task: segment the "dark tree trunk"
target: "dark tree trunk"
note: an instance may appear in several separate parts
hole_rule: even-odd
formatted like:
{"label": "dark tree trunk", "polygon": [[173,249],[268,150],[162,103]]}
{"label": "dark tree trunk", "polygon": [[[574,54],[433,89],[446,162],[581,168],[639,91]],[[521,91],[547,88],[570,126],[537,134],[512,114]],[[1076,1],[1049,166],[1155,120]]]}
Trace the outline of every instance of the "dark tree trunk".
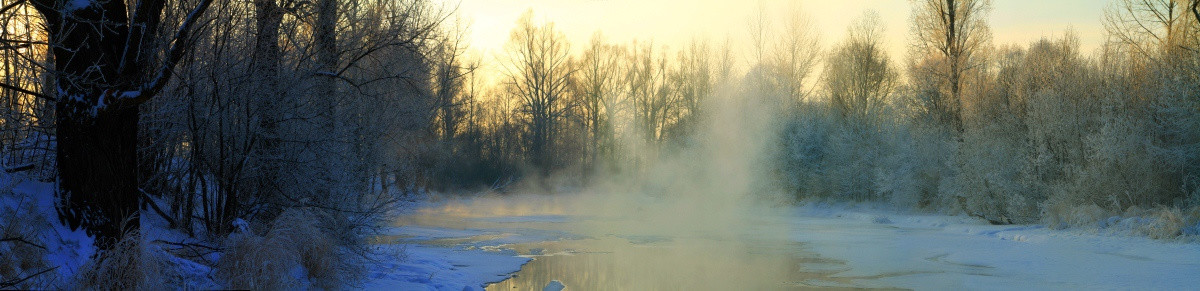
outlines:
{"label": "dark tree trunk", "polygon": [[92,118],[72,118],[72,112],[78,110],[69,103],[60,102],[57,107],[57,149],[59,176],[60,215],[71,228],[82,227],[91,235],[96,236],[98,245],[105,249],[127,231],[137,229],[139,225],[138,212],[139,193],[137,187],[137,174],[136,159],[138,111],[136,107],[110,111]]}
{"label": "dark tree trunk", "polygon": [[278,42],[279,29],[284,12],[275,0],[255,0],[256,18],[256,33],[255,56],[252,71],[256,79],[255,90],[252,95],[259,115],[259,141],[255,144],[257,148],[255,154],[258,159],[259,168],[256,198],[268,201],[273,200],[280,189],[279,181],[280,171],[280,145],[278,125],[280,119],[279,110],[284,99],[280,91],[279,80],[280,50]]}
{"label": "dark tree trunk", "polygon": [[119,92],[131,89],[127,77],[118,77],[125,73],[137,73],[122,70],[121,61],[125,43],[128,38],[127,16],[123,1],[109,1],[69,10],[63,6],[69,4],[62,1],[40,1],[38,7],[46,19],[51,41],[59,45],[52,46],[57,73],[57,103],[55,107],[59,181],[58,188],[60,218],[72,229],[81,227],[97,239],[97,244],[102,248],[108,248],[119,239],[124,232],[138,228],[138,214],[137,135],[138,107],[112,108],[106,107]]}
{"label": "dark tree trunk", "polygon": [[[31,4],[42,14],[51,45],[54,64],[55,111],[59,201],[58,210],[61,221],[73,229],[82,227],[90,235],[95,236],[98,247],[105,249],[112,247],[125,232],[138,229],[140,193],[138,187],[137,139],[139,112],[138,105],[155,95],[170,76],[172,68],[183,54],[178,40],[163,61],[163,65],[152,80],[147,80],[147,73],[158,55],[151,39],[157,32],[165,0],[142,0],[137,2],[136,11],[129,11],[124,1],[33,0]],[[183,22],[178,38],[185,39],[187,31],[195,22],[190,18]],[[202,14],[212,0],[203,0],[191,17]]]}
{"label": "dark tree trunk", "polygon": [[[313,38],[315,42],[317,68],[319,75],[314,81],[315,89],[315,101],[322,110],[326,110],[325,119],[321,121],[321,130],[328,134],[340,134],[335,132],[339,105],[337,83],[339,56],[337,48],[337,31],[338,0],[318,0],[316,10],[316,21],[313,33]],[[333,188],[330,184],[335,184],[333,173],[329,172],[335,162],[331,157],[323,157],[326,170],[317,170],[316,181],[326,181],[326,185],[319,185],[313,192],[319,202],[329,198]],[[327,147],[333,145],[323,145]]]}

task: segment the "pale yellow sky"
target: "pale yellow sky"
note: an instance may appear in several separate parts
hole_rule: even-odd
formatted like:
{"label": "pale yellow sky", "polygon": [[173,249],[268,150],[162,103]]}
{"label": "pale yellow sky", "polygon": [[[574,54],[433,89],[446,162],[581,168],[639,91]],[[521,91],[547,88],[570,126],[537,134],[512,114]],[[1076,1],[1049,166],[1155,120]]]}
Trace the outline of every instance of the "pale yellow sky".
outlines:
{"label": "pale yellow sky", "polygon": [[[457,5],[460,16],[470,25],[468,37],[471,49],[484,54],[483,63],[494,63],[497,54],[501,53],[515,22],[523,12],[532,8],[537,20],[554,22],[557,28],[566,34],[573,48],[577,50],[585,46],[595,31],[602,31],[611,42],[627,43],[635,39],[678,48],[697,38],[707,39],[717,44],[730,39],[736,53],[749,51],[748,23],[761,4],[771,24],[779,26],[793,10],[809,18],[821,36],[821,45],[826,48],[840,40],[850,23],[869,9],[878,12],[884,25],[889,52],[894,60],[903,60],[908,42],[910,2],[906,0],[600,0],[436,0],[452,7]],[[1090,53],[1102,44],[1104,37],[1102,18],[1104,8],[1113,0],[994,0],[989,20],[996,44],[1027,44],[1044,36],[1055,36],[1072,27],[1080,37],[1083,53]],[[744,63],[747,58],[743,57],[738,60]]]}

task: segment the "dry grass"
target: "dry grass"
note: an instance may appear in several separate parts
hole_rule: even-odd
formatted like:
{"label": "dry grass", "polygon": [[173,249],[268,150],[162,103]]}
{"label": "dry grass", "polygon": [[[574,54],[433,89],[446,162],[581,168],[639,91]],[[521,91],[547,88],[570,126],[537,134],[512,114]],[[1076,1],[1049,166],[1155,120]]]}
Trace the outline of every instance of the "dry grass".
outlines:
{"label": "dry grass", "polygon": [[1189,211],[1184,211],[1178,208],[1161,207],[1150,211],[1146,217],[1150,218],[1150,222],[1135,229],[1140,233],[1156,239],[1172,239],[1179,238],[1184,235],[1186,228],[1195,227],[1200,220],[1200,216],[1197,215],[1199,211],[1195,208]]}
{"label": "dry grass", "polygon": [[0,219],[0,238],[13,239],[8,241],[0,242],[0,282],[29,278],[6,288],[31,289],[47,286],[50,282],[50,274],[35,275],[52,267],[44,260],[47,250],[43,248],[44,244],[40,234],[49,226],[44,218],[33,209],[32,202],[19,204],[17,209],[10,207],[4,207],[0,210],[3,215]]}
{"label": "dry grass", "polygon": [[290,209],[281,214],[272,224],[271,236],[284,241],[291,241],[300,263],[304,268],[309,279],[313,281],[314,287],[329,290],[337,287],[343,282],[339,266],[344,261],[338,252],[338,247],[331,238],[332,234],[324,231],[320,228],[318,219],[322,216],[315,212]]}
{"label": "dry grass", "polygon": [[1200,230],[1200,207],[1195,207],[1185,210],[1175,207],[1169,207],[1161,206],[1147,209],[1136,206],[1132,206],[1121,212],[1115,212],[1104,209],[1094,204],[1084,203],[1070,203],[1070,199],[1052,199],[1045,205],[1043,221],[1048,227],[1057,229],[1070,228],[1084,228],[1091,227],[1110,228],[1117,233],[1145,236],[1156,239],[1177,239],[1196,235]]}
{"label": "dry grass", "polygon": [[234,234],[227,242],[227,251],[223,254],[214,271],[216,278],[224,281],[226,287],[236,289],[266,290],[296,289],[298,283],[289,273],[298,266],[298,258],[288,242],[268,238],[251,234]]}
{"label": "dry grass", "polygon": [[1100,221],[1111,216],[1110,212],[1094,204],[1088,203],[1073,203],[1066,199],[1059,197],[1053,197],[1045,205],[1043,209],[1043,221],[1049,228],[1059,229],[1091,226],[1095,226]]}
{"label": "dry grass", "polygon": [[135,232],[127,235],[110,250],[103,252],[85,264],[76,276],[74,287],[80,290],[167,290],[174,284],[166,279],[178,277],[167,273],[171,270],[162,252],[156,252],[147,248],[142,242],[142,237]]}
{"label": "dry grass", "polygon": [[[266,290],[293,289],[304,287],[327,289],[336,289],[344,282],[340,266],[345,262],[339,253],[337,244],[329,238],[330,234],[319,227],[319,214],[309,211],[292,209],[284,212],[272,223],[265,237],[252,234],[234,234],[227,243],[228,250],[217,264],[216,276],[231,288],[241,289]],[[304,286],[301,276],[305,277],[311,282],[312,286]]]}

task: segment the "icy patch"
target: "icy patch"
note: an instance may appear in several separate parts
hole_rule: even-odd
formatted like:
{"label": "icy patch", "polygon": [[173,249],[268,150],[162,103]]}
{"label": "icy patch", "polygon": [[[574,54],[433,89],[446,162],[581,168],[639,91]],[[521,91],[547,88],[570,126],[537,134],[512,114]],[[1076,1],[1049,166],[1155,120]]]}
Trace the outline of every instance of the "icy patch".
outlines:
{"label": "icy patch", "polygon": [[542,290],[545,291],[560,291],[565,289],[566,287],[564,284],[557,280],[553,280],[547,284]]}
{"label": "icy patch", "polygon": [[368,290],[480,290],[488,284],[503,281],[519,270],[530,259],[516,256],[515,252],[508,251],[492,252],[479,249],[469,250],[454,248],[425,246],[417,244],[399,246],[393,245],[380,247],[390,248],[404,258],[378,258],[384,263],[368,273],[368,281],[363,287]]}
{"label": "icy patch", "polygon": [[529,216],[511,216],[497,217],[479,218],[476,220],[484,221],[502,223],[523,223],[538,222],[559,223],[563,223],[569,221],[569,217],[562,215],[533,215]]}

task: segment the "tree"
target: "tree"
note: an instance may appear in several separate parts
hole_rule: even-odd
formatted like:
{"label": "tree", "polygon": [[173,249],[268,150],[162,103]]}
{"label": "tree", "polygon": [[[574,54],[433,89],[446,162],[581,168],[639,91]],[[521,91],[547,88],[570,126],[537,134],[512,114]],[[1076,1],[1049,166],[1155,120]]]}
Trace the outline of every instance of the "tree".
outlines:
{"label": "tree", "polygon": [[280,157],[281,138],[279,124],[282,117],[281,106],[285,96],[280,86],[279,68],[281,64],[281,51],[279,45],[279,32],[285,9],[279,5],[278,0],[254,0],[255,14],[255,32],[254,55],[250,69],[254,83],[251,90],[251,97],[256,101],[254,105],[259,116],[256,133],[258,142],[255,143],[255,154],[257,158],[254,163],[257,167],[258,176],[255,195],[262,198],[274,196],[281,188],[279,175],[281,170]]}
{"label": "tree", "polygon": [[[1115,37],[1119,42],[1129,45],[1134,52],[1144,57],[1157,59],[1159,55],[1167,56],[1180,54],[1179,50],[1190,49],[1194,50],[1193,43],[1188,43],[1188,34],[1194,34],[1192,21],[1200,21],[1200,13],[1197,6],[1200,1],[1192,0],[1183,1],[1179,0],[1121,0],[1107,10],[1104,16],[1104,24],[1110,35]],[[1190,17],[1196,17],[1189,22]]]}
{"label": "tree", "polygon": [[872,11],[865,15],[848,29],[848,37],[844,42],[835,47],[826,63],[824,84],[833,108],[846,118],[858,121],[866,121],[870,118],[874,118],[886,104],[887,99],[898,86],[898,75],[881,45],[883,29],[876,14]]}
{"label": "tree", "polygon": [[520,112],[527,116],[526,123],[529,131],[528,146],[529,154],[534,165],[538,167],[546,174],[552,166],[552,155],[554,151],[551,147],[555,139],[560,120],[567,115],[566,95],[569,89],[568,82],[575,69],[571,67],[570,49],[563,33],[555,29],[553,23],[538,25],[533,22],[533,12],[529,9],[517,22],[506,45],[507,58],[505,65],[506,84],[520,101]]}
{"label": "tree", "polygon": [[670,69],[664,53],[655,53],[653,43],[648,43],[641,45],[634,43],[627,57],[628,63],[625,76],[626,89],[633,111],[633,124],[639,128],[636,133],[642,136],[646,145],[658,146],[664,141],[666,130],[669,126],[678,107],[669,78]]}
{"label": "tree", "polygon": [[990,7],[990,0],[916,0],[914,4],[912,33],[914,40],[914,49],[918,58],[933,57],[941,58],[937,65],[931,66],[933,75],[940,77],[947,87],[948,93],[940,94],[941,98],[932,104],[941,122],[950,124],[959,134],[963,131],[962,120],[963,103],[962,90],[966,74],[974,69],[981,63],[983,50],[990,38],[990,33],[986,23],[986,14]]}
{"label": "tree", "polygon": [[806,87],[813,70],[818,64],[820,53],[820,45],[819,36],[806,16],[798,8],[794,8],[785,24],[784,31],[772,60],[772,66],[777,83],[788,102],[796,102],[803,101],[812,91]]}
{"label": "tree", "polygon": [[[154,97],[170,81],[174,67],[189,48],[189,34],[213,0],[200,0],[182,22],[169,41],[154,41],[164,25],[161,17],[167,0],[141,0],[131,7],[124,1],[29,0],[43,17],[54,60],[55,100],[58,169],[59,173],[58,193],[60,201],[59,216],[72,228],[83,227],[89,234],[94,235],[102,248],[111,247],[124,232],[137,229],[140,194],[138,187],[137,148],[139,105]],[[159,44],[169,44],[165,49]]]}
{"label": "tree", "polygon": [[452,142],[462,123],[466,113],[466,101],[465,82],[467,78],[477,67],[477,63],[463,60],[466,47],[464,36],[465,30],[457,29],[437,42],[431,56],[434,68],[434,88],[433,93],[438,112],[440,134],[443,142]]}
{"label": "tree", "polygon": [[613,126],[612,122],[615,117],[617,98],[620,88],[620,61],[622,56],[619,47],[606,43],[602,33],[594,34],[588,47],[584,53],[578,70],[582,113],[589,132],[587,154],[590,163],[595,164],[602,153],[607,155],[611,154],[613,139]]}

